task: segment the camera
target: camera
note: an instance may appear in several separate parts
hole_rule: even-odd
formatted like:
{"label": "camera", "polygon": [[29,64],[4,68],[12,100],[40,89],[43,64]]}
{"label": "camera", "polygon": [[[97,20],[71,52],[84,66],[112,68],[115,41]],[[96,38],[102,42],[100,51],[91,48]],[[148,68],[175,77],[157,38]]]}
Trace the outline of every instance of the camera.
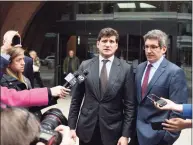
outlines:
{"label": "camera", "polygon": [[40,133],[39,138],[38,138],[29,145],[34,145],[38,142],[41,142],[47,145],[59,145],[61,143],[62,139],[62,134],[58,132],[54,131],[55,128],[60,125],[67,125],[68,123],[67,118],[62,114],[61,110],[60,110],[56,108],[53,108],[46,111],[46,112],[42,114],[40,121],[41,121],[40,126]]}

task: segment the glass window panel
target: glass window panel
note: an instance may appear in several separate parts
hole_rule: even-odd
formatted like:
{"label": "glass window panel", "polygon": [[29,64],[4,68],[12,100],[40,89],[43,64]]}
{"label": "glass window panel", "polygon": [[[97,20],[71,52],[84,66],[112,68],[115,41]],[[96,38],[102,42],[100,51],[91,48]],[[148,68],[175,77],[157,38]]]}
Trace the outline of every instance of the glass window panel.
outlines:
{"label": "glass window panel", "polygon": [[103,6],[103,13],[106,14],[113,13],[114,11],[114,3],[104,3]]}
{"label": "glass window panel", "polygon": [[90,5],[89,3],[89,8],[88,13],[91,14],[100,14],[102,11],[101,3],[91,3]]}

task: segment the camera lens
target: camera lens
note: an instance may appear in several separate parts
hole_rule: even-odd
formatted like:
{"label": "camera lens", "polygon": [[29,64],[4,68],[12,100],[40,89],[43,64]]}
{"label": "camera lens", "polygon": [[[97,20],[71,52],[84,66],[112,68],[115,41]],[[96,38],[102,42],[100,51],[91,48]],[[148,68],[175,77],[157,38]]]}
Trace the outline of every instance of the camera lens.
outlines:
{"label": "camera lens", "polygon": [[67,125],[68,123],[67,119],[60,110],[56,108],[51,108],[53,109],[50,109],[43,114],[42,117],[41,123],[41,127],[47,130],[54,130],[57,126],[62,125]]}

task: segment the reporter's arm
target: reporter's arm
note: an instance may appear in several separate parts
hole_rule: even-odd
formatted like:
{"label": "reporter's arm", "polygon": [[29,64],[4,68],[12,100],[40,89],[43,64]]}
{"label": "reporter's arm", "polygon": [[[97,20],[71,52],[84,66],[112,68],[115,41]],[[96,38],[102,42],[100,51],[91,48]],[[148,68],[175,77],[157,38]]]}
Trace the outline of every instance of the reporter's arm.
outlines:
{"label": "reporter's arm", "polygon": [[0,98],[1,96],[1,102],[7,105],[14,106],[23,107],[38,106],[42,106],[49,105],[47,104],[51,101],[52,97],[58,97],[58,96],[62,98],[66,95],[67,95],[70,90],[65,88],[61,86],[57,86],[49,89],[50,88],[37,88],[28,90],[18,91],[14,90],[16,89],[9,89],[6,87],[4,87],[0,86],[1,88],[1,93]]}
{"label": "reporter's arm", "polygon": [[47,88],[38,88],[29,90],[17,91],[14,89],[9,89],[6,87],[2,87],[1,85],[1,102],[7,105],[14,106],[20,106],[25,107],[34,106],[38,106],[47,105],[48,103],[48,92]]}
{"label": "reporter's arm", "polygon": [[182,129],[191,128],[192,126],[192,120],[188,119],[185,120],[181,118],[172,118],[168,120],[167,118],[163,124],[162,122],[163,128],[163,129],[169,131],[174,132],[178,132],[182,130]]}
{"label": "reporter's arm", "polygon": [[185,118],[192,119],[192,104],[183,104],[183,112],[182,113]]}

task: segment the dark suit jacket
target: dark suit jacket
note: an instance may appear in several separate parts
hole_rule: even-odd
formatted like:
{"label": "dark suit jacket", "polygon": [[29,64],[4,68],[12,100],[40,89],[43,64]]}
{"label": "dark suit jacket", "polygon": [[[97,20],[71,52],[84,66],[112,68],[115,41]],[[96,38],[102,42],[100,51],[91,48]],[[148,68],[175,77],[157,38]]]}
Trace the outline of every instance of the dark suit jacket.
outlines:
{"label": "dark suit jacket", "polygon": [[34,87],[34,82],[33,67],[33,62],[32,58],[31,58],[27,56],[24,57],[25,64],[24,73],[23,73],[25,77],[26,77],[30,80],[32,88]]}
{"label": "dark suit jacket", "polygon": [[[133,131],[133,122],[135,118],[134,88],[134,84],[133,71],[130,65],[123,60],[121,60],[115,57],[113,63],[111,67],[107,89],[104,96],[100,96],[99,81],[99,57],[95,57],[83,62],[80,66],[79,70],[83,70],[87,69],[89,73],[85,82],[81,84],[74,87],[74,90],[72,90],[72,99],[69,114],[69,125],[71,129],[76,129],[77,134],[80,139],[85,142],[89,142],[93,134],[94,128],[98,120],[99,124],[101,133],[101,137],[104,145],[116,145],[118,140],[121,136],[130,137]],[[81,102],[82,104],[83,96],[84,98],[83,104],[80,110]],[[78,120],[79,110],[81,112]]]}
{"label": "dark suit jacket", "polygon": [[[137,67],[135,79],[137,90],[138,107],[137,124],[137,132],[138,140],[140,145],[166,145],[164,144],[172,145],[179,136],[181,132],[175,133],[170,132],[163,130],[153,130],[151,126],[151,122],[156,122],[163,121],[167,118],[179,117],[180,115],[170,111],[161,111],[155,108],[151,101],[146,97],[142,100],[141,93],[141,82],[144,71],[147,64],[147,62],[144,62]],[[170,62],[166,59],[164,58],[154,75],[148,85],[148,87],[147,91],[145,95],[146,96],[149,94],[156,94],[157,96],[164,97],[173,101],[180,104],[182,103],[186,103],[187,101],[188,92],[187,91],[187,87],[183,70],[174,64]]]}

